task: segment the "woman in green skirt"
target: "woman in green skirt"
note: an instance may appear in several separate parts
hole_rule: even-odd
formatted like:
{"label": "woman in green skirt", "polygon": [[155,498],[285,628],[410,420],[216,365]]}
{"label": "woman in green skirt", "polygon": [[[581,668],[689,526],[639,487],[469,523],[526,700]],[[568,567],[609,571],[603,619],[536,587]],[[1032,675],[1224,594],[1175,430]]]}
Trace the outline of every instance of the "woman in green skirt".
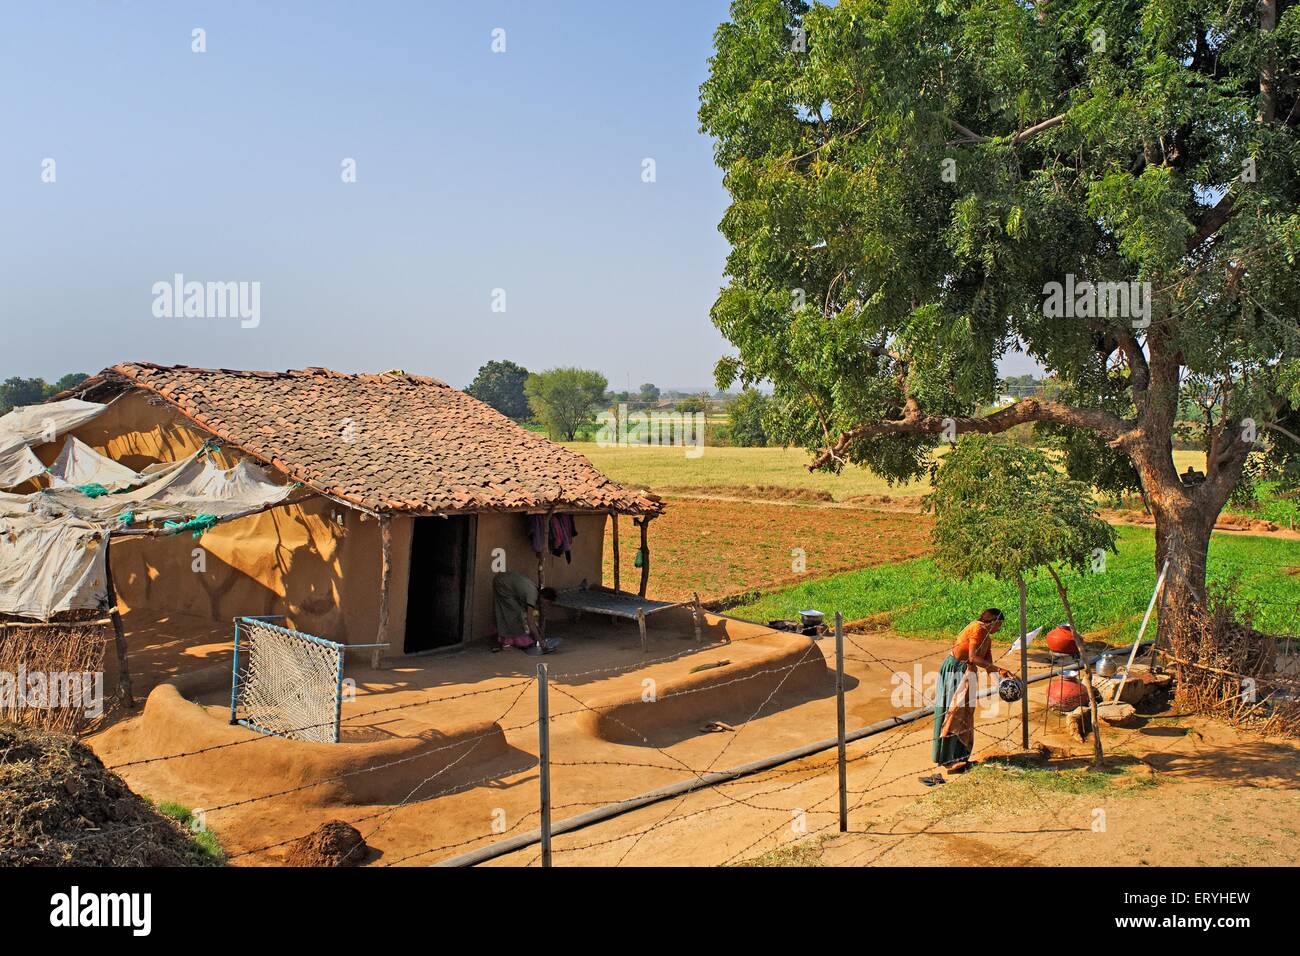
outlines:
{"label": "woman in green skirt", "polygon": [[978,669],[1010,678],[1011,673],[996,666],[991,657],[991,636],[1001,628],[1004,620],[1003,612],[995,607],[983,611],[978,619],[965,627],[957,637],[950,653],[941,665],[936,686],[932,761],[954,773],[963,772],[969,765],[973,748],[975,685]]}

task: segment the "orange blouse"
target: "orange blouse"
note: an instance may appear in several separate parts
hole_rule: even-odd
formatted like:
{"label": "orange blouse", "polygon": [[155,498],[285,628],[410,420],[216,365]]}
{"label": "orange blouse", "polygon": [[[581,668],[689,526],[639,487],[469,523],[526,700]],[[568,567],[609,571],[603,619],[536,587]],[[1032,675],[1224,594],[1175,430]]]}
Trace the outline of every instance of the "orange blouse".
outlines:
{"label": "orange blouse", "polygon": [[989,633],[989,625],[978,621],[974,621],[963,629],[956,638],[951,651],[952,655],[957,661],[965,663],[970,661],[973,657],[987,660],[991,653],[991,637]]}

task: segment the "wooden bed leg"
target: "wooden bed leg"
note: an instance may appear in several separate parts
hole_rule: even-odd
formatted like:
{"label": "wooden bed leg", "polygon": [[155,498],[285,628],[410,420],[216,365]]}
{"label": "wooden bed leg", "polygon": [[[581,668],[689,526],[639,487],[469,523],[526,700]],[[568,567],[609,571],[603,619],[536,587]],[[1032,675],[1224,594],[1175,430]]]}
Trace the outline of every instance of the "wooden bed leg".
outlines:
{"label": "wooden bed leg", "polygon": [[641,641],[642,650],[645,654],[648,649],[646,619],[643,608],[637,608],[637,620]]}
{"label": "wooden bed leg", "polygon": [[703,613],[699,597],[698,592],[693,592],[693,611],[694,633],[695,640],[698,644],[702,642],[702,635]]}

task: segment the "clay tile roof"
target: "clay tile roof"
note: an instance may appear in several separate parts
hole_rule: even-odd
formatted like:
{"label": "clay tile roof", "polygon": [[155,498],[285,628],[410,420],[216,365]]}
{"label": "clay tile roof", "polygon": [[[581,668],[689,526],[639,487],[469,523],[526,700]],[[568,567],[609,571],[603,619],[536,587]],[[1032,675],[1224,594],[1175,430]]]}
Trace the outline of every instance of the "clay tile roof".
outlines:
{"label": "clay tile roof", "polygon": [[488,406],[434,378],[396,373],[352,375],[317,367],[276,373],[132,363],[114,366],[77,388],[86,395],[139,388],[160,396],[204,430],[311,487],[374,511],[439,513],[561,508],[654,515],[663,509],[657,497],[622,487],[598,471],[585,457],[524,428]]}

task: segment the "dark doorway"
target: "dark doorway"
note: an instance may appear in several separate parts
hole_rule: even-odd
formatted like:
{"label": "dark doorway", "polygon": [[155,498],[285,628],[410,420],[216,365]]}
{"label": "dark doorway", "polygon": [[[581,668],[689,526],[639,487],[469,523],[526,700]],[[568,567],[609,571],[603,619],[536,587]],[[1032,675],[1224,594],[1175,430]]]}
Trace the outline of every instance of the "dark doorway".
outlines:
{"label": "dark doorway", "polygon": [[414,519],[404,649],[408,653],[451,646],[461,643],[465,639],[472,525],[472,517],[420,517]]}

